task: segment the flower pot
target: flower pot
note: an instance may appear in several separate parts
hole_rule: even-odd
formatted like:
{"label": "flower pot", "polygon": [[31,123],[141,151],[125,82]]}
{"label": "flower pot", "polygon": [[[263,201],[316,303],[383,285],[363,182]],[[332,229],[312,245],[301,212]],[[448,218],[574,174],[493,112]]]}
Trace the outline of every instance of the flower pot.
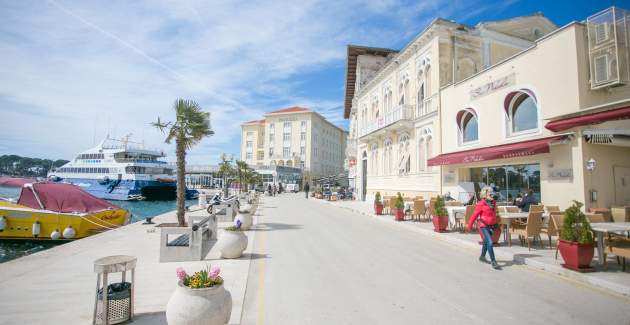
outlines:
{"label": "flower pot", "polygon": [[384,206],[382,203],[375,203],[374,206],[375,214],[378,215],[382,215],[382,213]]}
{"label": "flower pot", "polygon": [[[492,241],[493,245],[497,245],[501,235],[501,228],[500,226],[495,229],[492,236]],[[479,242],[479,244],[483,244],[483,239],[484,241],[483,235],[481,231],[481,228],[477,227],[478,231],[481,238],[481,239]]]}
{"label": "flower pot", "polygon": [[580,244],[576,242],[572,242],[563,240],[559,240],[558,248],[562,257],[565,262],[562,266],[569,269],[580,272],[589,272],[594,270],[589,266],[594,256],[594,244]]}
{"label": "flower pot", "polygon": [[217,245],[221,253],[221,257],[230,259],[233,258],[237,258],[241,257],[243,252],[247,247],[248,239],[244,232],[240,231],[226,231],[228,230],[222,232],[222,233],[218,240]]}
{"label": "flower pot", "polygon": [[230,292],[224,289],[224,285],[221,285],[205,288],[194,289],[187,287],[180,281],[178,285],[168,301],[166,308],[166,317],[169,325],[222,325],[228,323],[231,315],[232,305],[232,300]]}
{"label": "flower pot", "polygon": [[404,219],[404,208],[394,208],[393,211],[394,209],[395,220],[398,221],[403,221]]}
{"label": "flower pot", "polygon": [[247,214],[239,213],[235,218],[235,222],[238,220],[240,220],[241,224],[241,229],[244,230],[249,230],[253,224],[253,218],[251,214]]}
{"label": "flower pot", "polygon": [[432,220],[434,227],[434,231],[437,232],[446,232],[446,230],[448,226],[448,216],[432,216]]}

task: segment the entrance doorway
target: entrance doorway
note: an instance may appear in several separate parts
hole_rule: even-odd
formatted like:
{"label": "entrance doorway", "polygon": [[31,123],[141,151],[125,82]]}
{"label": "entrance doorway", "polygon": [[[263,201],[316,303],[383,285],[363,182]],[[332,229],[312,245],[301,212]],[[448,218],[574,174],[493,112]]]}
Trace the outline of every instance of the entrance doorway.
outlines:
{"label": "entrance doorway", "polygon": [[366,200],[367,188],[367,153],[365,152],[363,153],[362,162],[362,167],[361,165],[362,173],[362,179],[361,196],[361,200],[364,201]]}
{"label": "entrance doorway", "polygon": [[630,205],[630,167],[623,167],[615,166],[613,170],[614,177],[615,193],[615,205],[621,206]]}

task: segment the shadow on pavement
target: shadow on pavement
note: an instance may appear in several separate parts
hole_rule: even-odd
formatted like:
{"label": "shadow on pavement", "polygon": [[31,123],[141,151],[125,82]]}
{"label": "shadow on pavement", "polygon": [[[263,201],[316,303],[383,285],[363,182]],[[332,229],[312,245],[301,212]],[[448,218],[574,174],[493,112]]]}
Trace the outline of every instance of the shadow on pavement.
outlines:
{"label": "shadow on pavement", "polygon": [[250,229],[250,231],[264,231],[285,230],[291,230],[302,229],[301,225],[290,224],[278,223],[258,223],[255,228]]}

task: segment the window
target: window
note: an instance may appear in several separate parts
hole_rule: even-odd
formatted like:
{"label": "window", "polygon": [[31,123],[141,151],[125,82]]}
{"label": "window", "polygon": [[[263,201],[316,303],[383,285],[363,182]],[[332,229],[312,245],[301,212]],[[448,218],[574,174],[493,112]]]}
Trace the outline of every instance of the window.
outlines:
{"label": "window", "polygon": [[305,130],[307,126],[307,121],[301,121],[300,124],[302,130]]}
{"label": "window", "polygon": [[388,176],[391,172],[392,162],[392,142],[390,139],[386,139],[384,143],[383,164],[383,174]]}
{"label": "window", "polygon": [[300,140],[302,141],[306,141],[306,133],[304,132],[303,131],[300,135]]}
{"label": "window", "polygon": [[508,120],[509,121],[508,130],[510,134],[514,134],[538,129],[538,107],[535,98],[531,92],[523,90],[525,91],[519,91],[508,94],[507,102],[509,103],[507,108]]}
{"label": "window", "polygon": [[283,147],[283,158],[290,158],[290,147]]}
{"label": "window", "polygon": [[300,155],[305,155],[306,151],[306,147],[305,146],[301,146],[300,149]]}
{"label": "window", "polygon": [[272,144],[274,140],[274,135],[273,133],[269,133],[269,140]]}
{"label": "window", "polygon": [[399,139],[398,160],[398,174],[405,174],[409,173],[410,169],[410,164],[409,141],[409,136],[406,134],[402,134]]}
{"label": "window", "polygon": [[285,141],[286,142],[291,140],[291,134],[289,133],[284,133],[283,136],[283,141]]}
{"label": "window", "polygon": [[249,139],[253,138],[253,132],[249,131],[246,133],[246,138]]}
{"label": "window", "polygon": [[425,150],[426,154],[426,157],[424,163],[424,165],[430,172],[432,168],[427,166],[427,160],[431,158],[432,158],[432,139],[429,135],[427,138],[425,142],[426,146]]}
{"label": "window", "polygon": [[373,144],[371,148],[371,170],[371,174],[376,175],[378,174],[378,157],[377,152],[378,154],[377,148],[378,150],[377,144]]}
{"label": "window", "polygon": [[426,162],[426,158],[425,151],[426,147],[425,146],[424,139],[420,139],[418,142],[418,169],[419,171],[423,171],[425,170]]}
{"label": "window", "polygon": [[258,151],[257,154],[257,160],[263,160],[264,158],[264,151]]}
{"label": "window", "polygon": [[271,147],[269,149],[269,157],[272,157],[274,155],[274,151],[273,149],[275,148]]}
{"label": "window", "polygon": [[270,132],[273,133],[275,129],[274,123],[270,123],[269,126]]}
{"label": "window", "polygon": [[476,113],[473,109],[465,109],[457,113],[457,122],[459,130],[460,136],[460,144],[464,144],[473,142],[477,141],[479,137],[478,132],[478,121]]}
{"label": "window", "polygon": [[248,148],[252,148],[253,146],[253,141],[246,141],[246,147]]}
{"label": "window", "polygon": [[291,127],[291,122],[285,122],[283,123],[283,127],[285,130],[289,129],[290,131]]}
{"label": "window", "polygon": [[247,152],[246,155],[246,160],[251,160],[252,158],[252,152]]}

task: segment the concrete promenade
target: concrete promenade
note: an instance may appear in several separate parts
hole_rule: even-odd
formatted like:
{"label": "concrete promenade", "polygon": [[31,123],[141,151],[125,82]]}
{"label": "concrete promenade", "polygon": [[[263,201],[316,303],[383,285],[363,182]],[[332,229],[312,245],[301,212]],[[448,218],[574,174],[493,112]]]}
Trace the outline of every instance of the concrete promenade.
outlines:
{"label": "concrete promenade", "polygon": [[[495,247],[495,254],[500,258],[509,260],[586,284],[596,286],[612,293],[624,295],[630,297],[630,273],[622,271],[614,256],[608,256],[608,269],[597,264],[597,253],[591,265],[595,268],[596,272],[588,273],[581,273],[569,270],[561,266],[563,260],[559,253],[556,260],[555,255],[556,238],[552,239],[553,248],[549,249],[547,238],[543,235],[543,249],[537,244],[532,246],[531,250],[520,245],[517,238],[512,237],[512,247],[507,246],[502,235],[499,241],[500,246]],[[437,240],[444,241],[452,245],[464,248],[479,249],[479,243],[480,237],[476,231],[469,233],[464,233],[457,231],[450,231],[446,233],[437,233],[433,231],[433,224],[429,222],[395,221],[392,215],[375,215],[371,202],[353,201],[341,201],[333,202],[318,200],[323,204],[328,204],[353,211],[366,216],[372,217],[381,222],[392,223],[405,229],[419,233]]]}
{"label": "concrete promenade", "polygon": [[[160,230],[153,225],[134,224],[66,244],[28,256],[17,259],[0,265],[0,324],[91,324],[94,302],[96,275],[93,271],[93,261],[101,257],[120,254],[137,256],[138,260],[136,271],[135,324],[166,324],[164,313],[168,301],[177,284],[175,269],[181,266],[190,273],[204,268],[208,265],[218,265],[225,280],[225,288],[231,292],[233,300],[233,308],[230,324],[239,324],[251,257],[251,244],[241,259],[221,260],[217,249],[213,248],[204,261],[159,263],[159,250]],[[175,213],[171,212],[154,218],[155,223],[176,222]],[[255,232],[247,232],[250,243],[255,239]],[[231,223],[219,223],[219,237],[223,228]],[[193,213],[205,213],[204,209]]]}
{"label": "concrete promenade", "polygon": [[262,257],[251,263],[242,320],[242,324],[305,324],[511,324],[627,324],[630,319],[630,298],[544,272],[501,256],[498,261],[504,268],[498,271],[478,261],[479,245],[472,245],[467,247],[436,239],[410,230],[405,224],[383,221],[331,204],[312,199],[305,200],[302,193],[266,198],[265,214],[258,222],[266,231],[258,231],[253,252]]}

